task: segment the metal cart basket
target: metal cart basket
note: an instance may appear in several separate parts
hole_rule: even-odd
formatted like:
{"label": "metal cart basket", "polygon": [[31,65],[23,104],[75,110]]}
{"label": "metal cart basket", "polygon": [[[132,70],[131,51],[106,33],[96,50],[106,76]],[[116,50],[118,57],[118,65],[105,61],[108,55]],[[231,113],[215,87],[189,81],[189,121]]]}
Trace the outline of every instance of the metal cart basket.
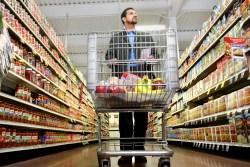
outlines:
{"label": "metal cart basket", "polygon": [[[98,131],[99,147],[97,151],[99,166],[110,166],[110,157],[123,156],[156,156],[160,157],[159,163],[158,167],[166,166],[170,166],[169,158],[173,155],[173,151],[167,148],[165,125],[165,110],[174,93],[179,87],[178,73],[177,56],[178,52],[177,50],[176,33],[173,29],[145,32],[136,31],[133,43],[131,43],[126,31],[98,32],[88,34],[88,76],[87,87],[93,98],[95,105],[95,109],[98,115],[98,120],[99,126]],[[162,112],[162,137],[160,142],[153,142],[150,148],[153,150],[134,151],[136,150],[126,151],[120,150],[115,147],[120,143],[112,142],[102,142],[100,113],[115,112],[132,112]],[[132,143],[134,145],[140,143]]]}

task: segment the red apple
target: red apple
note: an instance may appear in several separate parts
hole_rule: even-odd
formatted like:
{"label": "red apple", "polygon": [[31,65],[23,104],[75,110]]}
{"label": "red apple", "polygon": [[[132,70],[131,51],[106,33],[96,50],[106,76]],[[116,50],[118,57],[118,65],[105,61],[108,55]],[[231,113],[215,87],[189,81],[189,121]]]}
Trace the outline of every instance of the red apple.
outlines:
{"label": "red apple", "polygon": [[119,93],[119,87],[114,85],[110,85],[112,86],[109,86],[107,92],[110,93]]}
{"label": "red apple", "polygon": [[94,92],[99,93],[106,93],[107,90],[105,85],[100,85],[96,86],[96,91]]}

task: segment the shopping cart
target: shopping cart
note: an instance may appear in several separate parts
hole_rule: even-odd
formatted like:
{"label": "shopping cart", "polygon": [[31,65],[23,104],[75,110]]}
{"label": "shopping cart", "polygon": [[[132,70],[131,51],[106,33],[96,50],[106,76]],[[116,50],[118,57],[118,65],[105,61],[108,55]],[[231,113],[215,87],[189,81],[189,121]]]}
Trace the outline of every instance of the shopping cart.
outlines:
{"label": "shopping cart", "polygon": [[[165,111],[174,93],[179,87],[177,59],[177,48],[176,35],[173,29],[148,32],[137,32],[133,46],[131,47],[128,41],[127,33],[124,31],[100,32],[96,32],[88,34],[88,76],[87,87],[93,98],[95,105],[95,109],[98,116],[98,141],[99,146],[97,152],[98,159],[100,167],[107,167],[111,166],[110,161],[110,157],[125,156],[153,156],[160,157],[158,166],[163,167],[170,166],[170,158],[174,152],[167,147],[165,125]],[[162,112],[162,136],[160,140],[144,144],[148,149],[139,151],[135,150],[131,150],[127,151],[117,148],[121,143],[115,141],[109,138],[102,142],[101,123],[101,113],[116,112],[150,112]],[[140,143],[130,142],[134,146],[142,144]],[[131,52],[133,52],[133,56],[131,59]],[[131,138],[136,140],[139,138]]]}

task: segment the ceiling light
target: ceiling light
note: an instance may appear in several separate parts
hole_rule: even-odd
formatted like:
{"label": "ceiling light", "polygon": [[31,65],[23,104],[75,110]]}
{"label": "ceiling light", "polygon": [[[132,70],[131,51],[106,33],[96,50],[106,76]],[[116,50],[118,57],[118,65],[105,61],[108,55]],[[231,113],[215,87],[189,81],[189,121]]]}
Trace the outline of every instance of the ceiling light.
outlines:
{"label": "ceiling light", "polygon": [[163,30],[167,27],[164,25],[144,25],[140,26],[136,26],[136,30],[141,31],[154,31]]}

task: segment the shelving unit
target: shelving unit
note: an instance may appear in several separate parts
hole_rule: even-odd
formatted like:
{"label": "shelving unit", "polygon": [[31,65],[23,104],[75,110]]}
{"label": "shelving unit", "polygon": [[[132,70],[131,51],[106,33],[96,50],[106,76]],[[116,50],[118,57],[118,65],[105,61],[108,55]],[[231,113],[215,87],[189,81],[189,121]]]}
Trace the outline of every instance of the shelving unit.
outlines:
{"label": "shelving unit", "polygon": [[[243,38],[243,33],[250,27],[250,17],[249,15],[242,20],[243,15],[238,7],[236,0],[232,0],[225,6],[220,6],[224,9],[216,13],[213,21],[208,21],[208,26],[204,27],[201,32],[191,43],[188,49],[184,52],[179,61],[179,77],[182,82],[181,90],[177,92],[168,108],[168,113],[166,118],[167,122],[167,140],[175,142],[186,142],[193,143],[194,147],[206,149],[219,150],[227,151],[231,146],[238,147],[250,147],[250,141],[243,136],[242,139],[238,136],[241,131],[235,122],[237,118],[247,119],[247,114],[250,113],[250,108],[247,100],[242,102],[241,95],[238,95],[239,91],[247,90],[250,84],[249,59],[249,45],[242,50],[246,55],[246,59],[239,60],[235,58],[232,62],[236,63],[243,62],[239,69],[232,63],[235,70],[228,75],[222,72],[223,78],[219,80],[219,74],[214,72],[221,70],[228,71],[226,58],[230,60],[233,59],[230,52],[226,52],[224,48],[227,44],[222,40],[226,36],[237,38]],[[223,128],[230,128],[227,132],[230,136],[231,142],[222,142],[222,137],[224,134]],[[222,26],[222,24],[230,10],[232,14]],[[227,98],[226,103],[218,102],[223,97]],[[248,94],[243,95],[244,99],[249,99]],[[216,141],[211,141],[211,133],[214,139],[216,135]],[[225,108],[219,109],[219,105],[225,105]],[[210,80],[216,80],[208,84],[206,82]],[[214,129],[221,131],[219,132],[214,132]],[[235,100],[230,97],[235,95]],[[179,100],[179,104],[178,109],[176,108]],[[197,56],[192,54],[197,52]],[[231,127],[236,129],[231,131]],[[215,31],[213,29],[220,27]]]}
{"label": "shelving unit", "polygon": [[[33,145],[29,146],[31,141],[21,141],[26,143],[22,143],[17,148],[14,143],[11,147],[5,144],[2,146],[11,148],[1,148],[0,153],[4,153],[18,151],[81,143],[84,145],[91,141],[96,141],[96,124],[94,119],[96,116],[93,103],[90,95],[86,89],[86,82],[82,74],[75,70],[66,54],[62,43],[44,17],[40,14],[40,10],[32,11],[29,3],[34,3],[34,1],[25,1],[21,0],[14,4],[8,0],[1,1],[3,7],[2,12],[7,12],[3,14],[3,23],[8,29],[10,35],[11,41],[10,45],[13,50],[12,56],[13,60],[11,69],[8,73],[6,77],[1,80],[0,102],[3,107],[0,114],[0,127],[4,131],[11,131],[10,136],[3,136],[3,141],[8,137],[15,138],[15,131],[22,133],[32,139]],[[34,78],[26,77],[27,68],[34,72]],[[50,89],[46,89],[41,80],[51,85]],[[52,141],[48,141],[51,144],[46,144],[48,139],[45,135],[51,135]],[[24,87],[18,89],[17,84],[19,84]],[[51,73],[46,73],[45,69],[49,69]],[[11,18],[5,16],[11,14]],[[22,93],[20,97],[16,93]],[[42,78],[35,78],[39,75]],[[27,116],[29,120],[23,118]],[[82,140],[86,138],[92,140]],[[27,115],[19,115],[19,113]],[[6,142],[10,141],[6,139]]]}

